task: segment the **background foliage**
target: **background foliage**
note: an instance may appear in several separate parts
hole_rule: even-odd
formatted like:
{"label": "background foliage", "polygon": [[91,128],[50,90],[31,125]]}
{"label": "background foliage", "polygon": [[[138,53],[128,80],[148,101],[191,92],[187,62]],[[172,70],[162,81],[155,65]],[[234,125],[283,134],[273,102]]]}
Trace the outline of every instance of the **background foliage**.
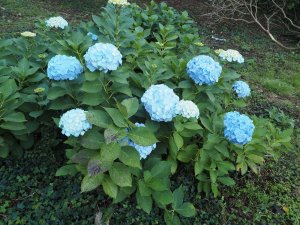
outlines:
{"label": "background foliage", "polygon": [[[150,214],[150,217],[146,216],[146,214],[142,214],[141,216],[137,217],[137,220],[143,221],[144,219],[146,224],[150,219],[152,215],[153,218],[157,217],[157,214],[155,214],[160,212],[155,211]],[[284,210],[283,209],[281,205],[279,207],[280,209],[278,215],[279,213],[279,218],[289,222],[289,217],[287,217],[287,213],[283,213],[280,210]],[[123,208],[132,207],[133,203],[133,201],[131,200],[129,200],[122,205],[123,207],[117,209],[116,208],[114,212],[116,212],[116,210],[120,210],[120,211],[125,210],[121,208]],[[260,200],[256,202],[255,201],[253,207],[255,207],[255,205],[260,205],[259,201],[260,202],[263,202],[264,205],[267,201],[261,201],[260,199],[261,195],[256,198]],[[204,217],[205,219],[207,216],[205,212],[203,215],[204,216],[197,216],[197,218],[205,221]],[[217,208],[218,209],[225,207],[221,205],[225,203],[222,201],[217,200],[215,201],[223,207]],[[178,187],[181,182],[176,181],[175,181],[175,185],[171,187]],[[213,221],[216,218],[215,222],[216,221],[220,221],[219,216],[212,217],[211,215]],[[77,221],[76,220],[76,219],[74,220],[74,217],[70,215],[70,221]],[[274,221],[275,216],[271,216],[269,219],[270,221]],[[250,189],[246,189],[246,193],[251,192],[251,188],[253,187],[248,188]],[[245,209],[245,214],[249,213],[252,210],[249,210]],[[187,199],[192,201],[194,198],[194,196],[191,197],[193,198],[186,197]],[[290,208],[292,208],[290,212],[292,212],[293,212],[295,207],[297,207],[297,205],[292,207]],[[295,215],[292,213],[292,219],[296,221],[298,221],[293,216]],[[57,215],[56,213],[53,217],[53,221],[54,221],[59,219],[55,219],[55,215]],[[269,213],[270,213],[270,210],[273,211],[270,209],[269,209],[264,212]],[[121,216],[120,217],[119,221],[120,221],[125,218]],[[239,217],[238,220],[242,220],[242,217],[238,216]],[[140,213],[140,211],[138,209],[136,213]],[[91,216],[89,221],[92,221],[92,216]],[[29,179],[28,182],[34,182]],[[190,183],[186,186],[190,187]],[[64,220],[68,222],[68,219],[64,219]],[[201,207],[199,207],[200,208],[206,208],[203,206]],[[262,211],[258,211],[259,215],[261,212]],[[38,102],[34,102],[35,105]],[[210,212],[208,212],[208,213],[210,217]],[[161,215],[159,214],[161,219],[162,219]],[[195,202],[194,204],[197,206],[197,205]],[[124,211],[123,212],[122,216],[123,214],[124,216]],[[54,179],[53,177],[50,179]],[[78,187],[77,185],[77,189],[78,191]],[[207,202],[205,202],[206,204],[207,206]],[[216,212],[218,211],[220,210],[216,210]],[[6,215],[6,211],[4,214]],[[257,220],[259,221],[261,218]],[[153,219],[154,221],[155,223],[155,219]],[[182,176],[185,177],[186,175]],[[288,202],[290,203],[289,199]],[[179,183],[177,184],[176,182],[177,182]],[[293,200],[294,199],[290,200],[293,201]],[[291,205],[293,205],[292,202]],[[252,219],[251,215],[249,218],[251,217]],[[118,219],[115,220],[118,221]],[[49,55],[48,58],[50,57]],[[253,189],[256,190],[258,189]],[[293,189],[288,189],[291,190]],[[70,197],[73,198],[75,197]],[[276,205],[275,208],[277,207]],[[183,222],[185,221],[184,219]],[[168,19],[167,17],[166,19]],[[28,118],[30,118],[29,116]],[[45,176],[44,174],[43,176]],[[195,185],[194,183],[193,185]],[[57,188],[56,190],[58,190]],[[26,196],[28,196],[27,194]],[[253,198],[255,198],[254,196]],[[270,205],[272,205],[271,203]],[[134,210],[133,212],[135,212]],[[22,215],[21,217],[23,217]],[[268,217],[267,215],[266,217]],[[198,209],[198,206],[197,208]],[[233,217],[234,219],[234,216]]]}

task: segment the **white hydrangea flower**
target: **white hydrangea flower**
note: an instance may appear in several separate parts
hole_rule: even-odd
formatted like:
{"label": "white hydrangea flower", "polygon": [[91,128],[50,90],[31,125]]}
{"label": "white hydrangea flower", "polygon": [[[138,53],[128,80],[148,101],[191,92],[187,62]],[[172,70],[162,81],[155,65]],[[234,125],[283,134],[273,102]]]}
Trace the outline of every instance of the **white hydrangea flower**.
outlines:
{"label": "white hydrangea flower", "polygon": [[229,50],[224,50],[219,53],[219,57],[220,57],[224,60],[228,61],[229,62],[233,62],[244,63],[244,59],[242,55],[236,50],[228,49]]}
{"label": "white hydrangea flower", "polygon": [[130,3],[126,0],[110,0],[107,2],[115,5],[121,5],[121,6],[125,5],[129,5]]}
{"label": "white hydrangea flower", "polygon": [[200,114],[199,110],[196,104],[193,102],[189,100],[180,100],[176,107],[176,114],[184,117],[189,119],[190,118],[194,118],[198,119]]}
{"label": "white hydrangea flower", "polygon": [[68,22],[63,18],[60,16],[56,17],[52,17],[45,21],[46,22],[46,26],[52,28],[59,28],[63,29],[68,26]]}

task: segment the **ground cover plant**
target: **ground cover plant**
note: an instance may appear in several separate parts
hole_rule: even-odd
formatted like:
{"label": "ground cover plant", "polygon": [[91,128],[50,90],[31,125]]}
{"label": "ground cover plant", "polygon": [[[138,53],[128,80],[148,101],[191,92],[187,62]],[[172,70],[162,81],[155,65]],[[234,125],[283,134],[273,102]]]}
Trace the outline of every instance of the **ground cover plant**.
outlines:
{"label": "ground cover plant", "polygon": [[[180,14],[163,4],[159,6],[153,4],[144,10],[135,5],[123,6],[108,4],[101,16],[93,16],[93,22],[83,23],[73,29],[61,16],[47,21],[48,27],[43,23],[38,24],[37,35],[26,33],[24,37],[3,41],[3,54],[7,59],[3,60],[4,82],[9,94],[13,96],[17,107],[6,113],[3,118],[2,132],[11,138],[2,139],[3,156],[7,156],[10,148],[12,154],[21,155],[22,149],[31,147],[24,145],[40,133],[41,126],[56,123],[64,135],[70,137],[66,140],[68,164],[57,171],[56,175],[75,175],[78,171],[84,175],[80,190],[85,192],[102,186],[104,193],[111,197],[114,203],[118,203],[128,196],[135,196],[137,205],[149,214],[153,205],[161,209],[166,223],[178,223],[180,217],[190,217],[197,213],[191,202],[183,202],[183,190],[180,185],[171,186],[170,177],[175,177],[185,164],[190,164],[190,175],[195,174],[194,186],[198,191],[217,196],[220,183],[227,185],[235,184],[228,171],[239,170],[244,174],[250,168],[256,173],[266,154],[277,160],[281,151],[290,147],[291,127],[277,128],[267,119],[253,117],[254,122],[248,117],[232,111],[246,105],[244,99],[250,95],[248,83],[233,81],[240,77],[234,70],[243,62],[243,58],[238,52],[224,51],[219,54],[202,45],[195,23],[184,13]],[[33,123],[37,124],[30,135],[27,128]],[[19,126],[19,132],[10,129]],[[17,51],[13,46],[23,46]],[[41,75],[35,77],[37,70]],[[12,58],[10,53],[17,52]],[[36,79],[29,79],[32,74]]]}

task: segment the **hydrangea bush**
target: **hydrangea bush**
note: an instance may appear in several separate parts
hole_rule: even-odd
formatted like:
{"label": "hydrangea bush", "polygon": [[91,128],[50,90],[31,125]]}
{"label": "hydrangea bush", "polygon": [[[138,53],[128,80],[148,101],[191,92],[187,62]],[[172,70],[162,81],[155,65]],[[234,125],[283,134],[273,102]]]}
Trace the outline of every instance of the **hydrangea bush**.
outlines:
{"label": "hydrangea bush", "polygon": [[[180,224],[180,216],[189,217],[195,215],[196,209],[191,203],[183,201],[183,188],[171,186],[170,179],[176,178],[176,173],[183,164],[192,164],[194,169],[190,174],[197,179],[197,191],[218,196],[220,185],[233,185],[234,181],[230,175],[236,170],[244,174],[250,169],[255,172],[264,161],[264,155],[268,154],[276,158],[281,150],[289,147],[291,130],[282,131],[264,119],[255,116],[239,114],[238,110],[245,105],[245,98],[249,93],[241,89],[241,85],[234,82],[241,76],[233,70],[230,63],[220,60],[219,55],[201,43],[196,24],[188,16],[186,12],[180,14],[163,3],[159,5],[153,2],[144,9],[134,4],[117,4],[124,1],[110,1],[99,16],[93,16],[93,21],[81,24],[76,28],[58,29],[50,32],[45,23],[39,25],[33,40],[24,37],[0,41],[0,53],[5,56],[5,60],[0,60],[0,71],[5,75],[0,80],[4,114],[0,114],[0,141],[2,156],[6,156],[9,149],[20,148],[30,140],[34,141],[33,132],[38,133],[39,124],[55,122],[65,138],[65,144],[70,145],[66,151],[68,163],[57,171],[57,176],[80,173],[84,176],[81,187],[83,193],[100,187],[116,204],[130,196],[134,196],[139,207],[149,214],[153,207],[162,208],[166,224]],[[97,40],[88,35],[89,32],[97,36]]]}

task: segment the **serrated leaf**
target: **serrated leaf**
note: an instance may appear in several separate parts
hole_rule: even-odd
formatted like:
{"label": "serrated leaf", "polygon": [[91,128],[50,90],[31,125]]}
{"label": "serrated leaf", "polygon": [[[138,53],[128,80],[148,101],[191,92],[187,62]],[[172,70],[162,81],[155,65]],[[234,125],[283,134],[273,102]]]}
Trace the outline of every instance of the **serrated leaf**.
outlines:
{"label": "serrated leaf", "polygon": [[110,177],[106,176],[105,177],[102,182],[103,189],[106,194],[111,197],[115,199],[117,196],[118,192],[118,188],[116,184],[112,181]]}
{"label": "serrated leaf", "polygon": [[129,118],[134,115],[135,115],[135,114],[138,110],[139,106],[139,102],[137,98],[128,98],[130,99],[126,99],[121,102],[121,104],[125,106],[127,111],[128,117]]}
{"label": "serrated leaf", "polygon": [[141,169],[140,154],[132,147],[128,147],[122,147],[119,158],[121,162],[122,162],[126,165],[132,167],[139,168]]}
{"label": "serrated leaf", "polygon": [[145,127],[135,127],[131,129],[130,129],[128,133],[128,137],[135,143],[142,146],[150,146],[154,144],[158,141],[153,133],[149,128]]}
{"label": "serrated leaf", "polygon": [[76,165],[74,164],[70,164],[72,165],[66,165],[59,168],[56,172],[55,176],[59,176],[74,175],[77,173]]}
{"label": "serrated leaf", "polygon": [[128,125],[125,119],[121,113],[117,109],[113,108],[104,108],[106,111],[108,113],[115,124],[116,126],[126,128],[124,127],[128,127]]}
{"label": "serrated leaf", "polygon": [[131,173],[129,168],[123,164],[118,162],[115,162],[109,171],[110,176],[114,183],[121,187],[131,187],[132,185],[132,180]]}
{"label": "serrated leaf", "polygon": [[185,217],[191,217],[195,216],[196,212],[195,208],[192,203],[186,202],[184,203],[180,206],[181,207],[175,209],[176,212],[181,215]]}
{"label": "serrated leaf", "polygon": [[88,110],[90,111],[86,112],[87,120],[92,124],[97,126],[101,128],[108,128],[112,122],[110,118],[107,114],[107,113],[101,110]]}
{"label": "serrated leaf", "polygon": [[136,198],[138,206],[140,206],[145,212],[149,214],[151,212],[152,208],[153,201],[151,197],[149,196],[141,196],[139,192],[136,192]]}
{"label": "serrated leaf", "polygon": [[81,183],[81,192],[87,192],[95,189],[99,186],[100,186],[104,176],[103,174],[97,174],[96,176],[92,176],[86,175],[83,179]]}

